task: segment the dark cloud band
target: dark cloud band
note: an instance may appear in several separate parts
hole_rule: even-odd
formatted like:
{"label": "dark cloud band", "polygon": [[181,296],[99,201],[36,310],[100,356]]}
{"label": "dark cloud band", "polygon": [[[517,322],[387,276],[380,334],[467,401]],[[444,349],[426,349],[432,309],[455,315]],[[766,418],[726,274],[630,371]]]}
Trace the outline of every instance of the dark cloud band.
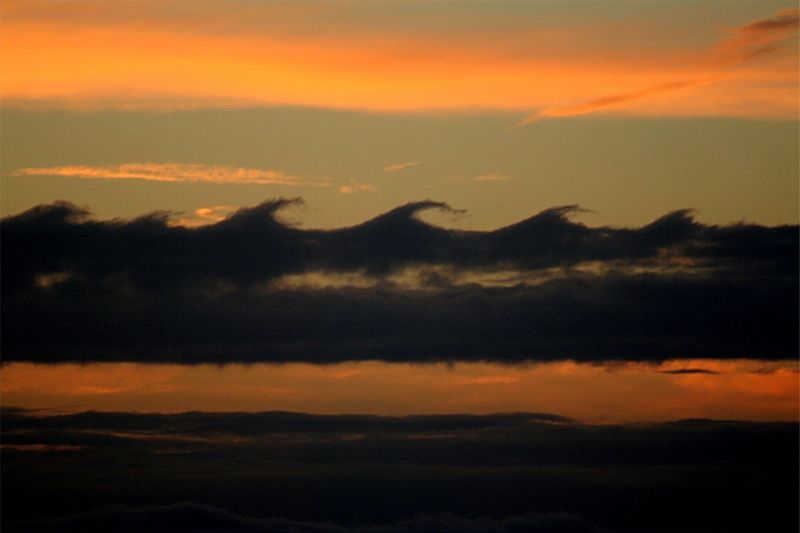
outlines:
{"label": "dark cloud band", "polygon": [[[676,211],[640,228],[587,227],[568,218],[574,207],[552,208],[517,224],[489,232],[449,230],[424,223],[414,216],[422,209],[447,209],[446,203],[424,202],[405,205],[361,225],[337,230],[302,230],[280,222],[274,213],[290,201],[280,200],[241,210],[218,224],[193,229],[170,226],[167,215],[152,215],[129,221],[94,221],[84,211],[64,203],[40,207],[2,221],[3,353],[5,361],[123,360],[196,362],[269,361],[331,362],[354,359],[382,359],[390,361],[608,359],[651,360],[670,358],[792,358],[797,356],[798,226],[766,227],[753,225],[709,226],[695,221],[688,211]],[[552,276],[540,282],[491,287],[436,273],[412,289],[390,282],[387,277],[409,268],[443,267],[449,272],[511,270],[525,275],[547,272]],[[373,282],[369,287],[283,288],[272,283],[284,276],[309,272],[354,273]]]}

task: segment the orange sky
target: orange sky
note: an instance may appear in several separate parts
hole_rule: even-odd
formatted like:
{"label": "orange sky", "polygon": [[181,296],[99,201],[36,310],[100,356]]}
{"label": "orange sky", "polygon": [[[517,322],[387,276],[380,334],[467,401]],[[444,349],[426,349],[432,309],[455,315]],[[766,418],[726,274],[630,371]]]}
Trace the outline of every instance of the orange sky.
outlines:
{"label": "orange sky", "polygon": [[764,420],[798,420],[800,385],[796,364],[789,362],[687,360],[666,362],[660,365],[630,364],[599,366],[566,362],[512,366],[484,363],[422,365],[363,362],[321,366],[312,364],[199,366],[130,364],[42,365],[23,363],[5,364],[0,371],[0,391],[3,405],[71,412],[89,410],[108,410],[150,412],[283,410],[333,414],[340,413],[407,414],[430,413],[485,413],[524,411],[549,412],[594,422],[644,421],[701,418]]}
{"label": "orange sky", "polygon": [[[159,9],[141,10],[151,16],[125,18],[126,4],[109,11],[98,4],[70,3],[69,16],[58,18],[59,10],[47,3],[3,2],[3,73],[0,92],[5,105],[86,108],[178,108],[265,105],[302,105],[390,112],[469,109],[518,110],[530,114],[523,124],[543,118],[603,112],[663,116],[729,116],[779,118],[797,118],[797,10],[786,10],[735,28],[707,28],[707,43],[664,47],[650,46],[635,23],[599,24],[590,31],[580,25],[531,26],[509,35],[507,28],[430,30],[382,28],[380,20],[370,30],[356,25],[344,33],[309,4],[303,18],[310,27],[303,33],[281,29],[286,17],[278,5],[264,5],[273,24],[264,28],[249,28],[242,19],[248,9],[260,9],[236,3],[229,9],[198,8],[194,17],[184,15],[180,24]],[[634,41],[623,50],[614,46],[620,32]],[[211,30],[211,16],[221,28],[239,27],[239,31]]]}
{"label": "orange sky", "polygon": [[[793,3],[703,2],[470,2],[456,5],[443,2],[60,2],[3,0],[0,4],[0,97],[4,111],[4,212],[13,213],[59,199],[95,208],[104,217],[131,216],[154,210],[176,211],[175,223],[190,226],[216,222],[237,209],[270,197],[303,195],[320,213],[320,228],[355,224],[409,201],[432,198],[475,213],[481,227],[499,228],[554,205],[580,204],[599,213],[591,224],[646,223],[671,210],[694,207],[715,224],[740,219],[797,224],[796,123],[800,110],[798,10]],[[413,413],[544,411],[591,421],[663,420],[696,417],[797,421],[800,389],[796,362],[700,361],[597,366],[568,362],[515,366],[493,364],[415,365],[380,363],[195,366],[126,364],[46,365],[15,363],[0,366],[2,405],[75,411],[91,409],[175,412],[188,410]],[[624,132],[619,120],[560,123],[557,119],[595,115],[632,117],[737,117],[753,121],[700,121],[643,121]],[[357,286],[363,278],[310,273],[278,279],[282,287],[322,284]],[[479,110],[516,113],[510,116],[446,123],[439,114]],[[480,276],[465,271],[464,282],[503,283],[503,272]],[[316,108],[306,116],[295,109],[275,119],[273,106]],[[328,110],[368,110],[350,119]],[[40,288],[58,280],[44,275]]]}

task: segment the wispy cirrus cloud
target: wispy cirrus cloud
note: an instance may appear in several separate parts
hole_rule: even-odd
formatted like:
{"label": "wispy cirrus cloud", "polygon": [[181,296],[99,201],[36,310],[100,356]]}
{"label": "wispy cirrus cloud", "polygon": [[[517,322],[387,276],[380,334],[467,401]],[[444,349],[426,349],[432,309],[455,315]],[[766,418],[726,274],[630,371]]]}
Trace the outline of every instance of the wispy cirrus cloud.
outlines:
{"label": "wispy cirrus cloud", "polygon": [[611,108],[623,108],[628,104],[660,95],[711,84],[729,79],[732,74],[732,69],[754,58],[776,52],[783,48],[793,47],[797,49],[796,35],[800,29],[800,9],[795,8],[781,11],[771,18],[757,20],[742,26],[729,30],[730,36],[706,54],[695,66],[693,79],[676,80],[592,99],[577,104],[551,107],[546,108],[523,119],[518,125],[525,126],[546,118],[567,117],[584,115]]}
{"label": "wispy cirrus cloud", "polygon": [[730,37],[721,43],[715,51],[713,61],[720,63],[737,64],[764,54],[776,51],[780,48],[792,43],[796,44],[796,36],[800,27],[800,9],[793,8],[781,11],[771,18],[757,20],[745,25],[730,30]]}
{"label": "wispy cirrus cloud", "polygon": [[620,94],[597,98],[583,103],[554,108],[549,108],[525,118],[519,125],[522,126],[534,123],[545,118],[569,117],[589,114],[597,111],[650,97],[664,93],[692,87],[703,84],[705,82],[687,81],[672,82]]}
{"label": "wispy cirrus cloud", "polygon": [[274,170],[216,165],[173,163],[124,163],[124,164],[101,166],[77,165],[69,166],[33,167],[20,169],[16,174],[22,176],[47,176],[70,177],[91,180],[136,180],[166,182],[194,182],[271,185],[306,186],[329,186],[330,182],[323,180],[310,180],[287,174],[279,170]]}
{"label": "wispy cirrus cloud", "polygon": [[471,181],[484,182],[489,182],[508,181],[512,179],[511,177],[506,175],[495,173],[487,173],[489,174],[484,174],[471,178]]}
{"label": "wispy cirrus cloud", "polygon": [[496,172],[485,172],[485,173],[469,176],[471,175],[450,176],[446,178],[447,181],[455,183],[475,182],[484,183],[511,181],[513,178],[509,175]]}
{"label": "wispy cirrus cloud", "polygon": [[383,169],[384,172],[389,173],[398,171],[412,167],[417,166],[421,163],[418,161],[407,161],[386,166]]}

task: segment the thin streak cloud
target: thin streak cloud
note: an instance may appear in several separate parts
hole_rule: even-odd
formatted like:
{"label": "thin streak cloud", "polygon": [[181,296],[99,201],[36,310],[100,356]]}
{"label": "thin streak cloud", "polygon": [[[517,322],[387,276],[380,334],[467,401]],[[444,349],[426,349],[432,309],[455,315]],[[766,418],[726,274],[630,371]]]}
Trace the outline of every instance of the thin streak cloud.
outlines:
{"label": "thin streak cloud", "polygon": [[199,182],[241,184],[307,186],[329,186],[329,181],[304,179],[275,170],[215,165],[168,163],[125,163],[125,164],[102,166],[90,166],[84,165],[23,168],[15,173],[21,176],[45,176],[68,177],[90,180],[136,180],[166,182]]}
{"label": "thin streak cloud", "polygon": [[398,163],[386,166],[383,169],[384,172],[389,173],[420,165],[420,161],[408,161],[406,162]]}
{"label": "thin streak cloud", "polygon": [[544,118],[569,117],[589,114],[604,109],[643,99],[664,93],[692,87],[704,84],[706,82],[672,82],[626,93],[598,98],[584,103],[556,108],[546,109],[537,114],[529,116],[519,124],[522,126],[534,123]]}
{"label": "thin streak cloud", "polygon": [[721,42],[697,68],[697,78],[693,80],[681,80],[664,83],[622,93],[597,98],[578,104],[547,108],[523,119],[517,126],[525,126],[546,118],[581,116],[613,107],[622,107],[626,104],[663,94],[710,84],[727,79],[730,75],[725,69],[730,69],[757,57],[775,52],[790,45],[796,46],[796,35],[800,26],[800,9],[789,9],[780,12],[771,18],[758,20],[737,28],[730,30],[731,37]]}
{"label": "thin streak cloud", "polygon": [[512,180],[510,176],[499,174],[493,173],[485,174],[473,177],[471,181],[484,182],[488,182],[507,181]]}

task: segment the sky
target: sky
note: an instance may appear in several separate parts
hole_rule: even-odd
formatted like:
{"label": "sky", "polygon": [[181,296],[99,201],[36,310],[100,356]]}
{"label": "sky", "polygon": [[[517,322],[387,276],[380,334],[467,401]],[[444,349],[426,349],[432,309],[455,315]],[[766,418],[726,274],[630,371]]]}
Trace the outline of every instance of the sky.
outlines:
{"label": "sky", "polygon": [[[601,531],[751,528],[768,531],[797,530],[797,424],[800,419],[798,324],[800,189],[800,12],[795,1],[278,2],[260,1],[3,1],[0,5],[0,247],[2,359],[0,377],[3,526],[12,530],[199,528],[260,531],[531,530]],[[678,493],[679,513],[653,524],[666,495]],[[626,511],[632,498],[642,512]]]}
{"label": "sky", "polygon": [[132,217],[158,209],[194,215],[198,209],[247,207],[277,196],[303,197],[306,207],[290,216],[308,227],[337,227],[359,223],[406,202],[433,198],[467,211],[461,219],[435,218],[438,223],[467,228],[496,229],[551,206],[580,204],[591,224],[639,225],[679,208],[694,208],[707,223],[751,222],[771,225],[796,223],[798,207],[796,129],[798,92],[796,10],[793,2],[616,2],[406,3],[226,2],[153,2],[80,3],[3,2],[2,160],[3,216],[61,199],[89,207],[100,217]]}

